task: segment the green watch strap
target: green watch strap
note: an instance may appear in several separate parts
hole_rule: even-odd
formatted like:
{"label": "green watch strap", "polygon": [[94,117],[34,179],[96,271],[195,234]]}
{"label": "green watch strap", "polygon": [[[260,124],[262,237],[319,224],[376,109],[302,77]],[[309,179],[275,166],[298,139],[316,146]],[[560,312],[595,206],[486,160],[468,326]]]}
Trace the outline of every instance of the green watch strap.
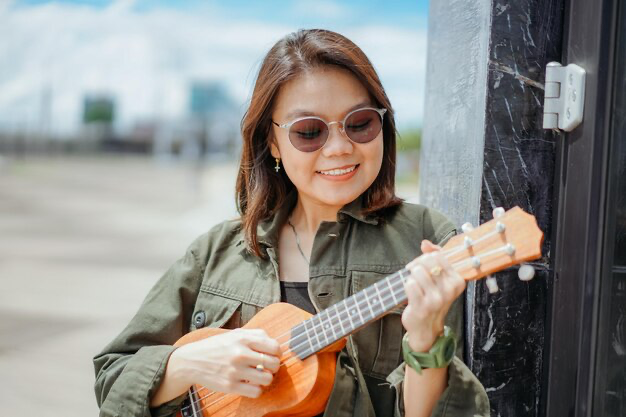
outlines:
{"label": "green watch strap", "polygon": [[405,333],[402,342],[403,357],[406,364],[416,371],[420,375],[423,368],[443,368],[447,367],[454,357],[456,350],[456,341],[454,333],[448,326],[444,326],[444,335],[440,335],[428,352],[414,352],[410,347],[408,340],[408,333]]}

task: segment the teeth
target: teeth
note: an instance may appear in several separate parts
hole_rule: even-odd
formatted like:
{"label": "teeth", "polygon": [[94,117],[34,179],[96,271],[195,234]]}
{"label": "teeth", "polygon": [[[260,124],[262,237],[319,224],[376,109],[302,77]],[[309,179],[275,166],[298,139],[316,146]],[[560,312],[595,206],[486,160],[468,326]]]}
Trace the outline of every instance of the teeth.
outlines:
{"label": "teeth", "polygon": [[352,167],[347,169],[337,169],[326,171],[317,171],[322,174],[327,175],[334,175],[332,176],[342,175],[346,174],[355,170],[356,166],[356,165]]}

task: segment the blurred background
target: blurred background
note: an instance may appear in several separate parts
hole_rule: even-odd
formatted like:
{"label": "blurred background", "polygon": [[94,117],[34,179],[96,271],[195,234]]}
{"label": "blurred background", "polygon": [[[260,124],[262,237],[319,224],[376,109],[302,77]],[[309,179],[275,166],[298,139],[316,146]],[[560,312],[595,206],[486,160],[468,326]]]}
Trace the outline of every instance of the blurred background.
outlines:
{"label": "blurred background", "polygon": [[91,358],[125,326],[152,285],[195,237],[223,219],[235,217],[234,185],[241,142],[239,128],[262,57],[279,38],[300,28],[325,28],[345,34],[365,51],[378,71],[395,110],[399,133],[398,194],[417,202],[419,158],[425,77],[427,1],[324,0],[250,1],[246,0],[0,1],[0,402],[6,415],[82,416],[99,414],[92,389],[94,378]]}

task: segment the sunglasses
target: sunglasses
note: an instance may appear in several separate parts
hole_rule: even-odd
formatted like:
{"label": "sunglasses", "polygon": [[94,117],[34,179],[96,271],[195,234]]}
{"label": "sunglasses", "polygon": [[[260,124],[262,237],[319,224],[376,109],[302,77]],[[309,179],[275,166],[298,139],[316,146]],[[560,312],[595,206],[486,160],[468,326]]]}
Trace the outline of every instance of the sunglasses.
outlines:
{"label": "sunglasses", "polygon": [[382,129],[383,116],[388,109],[362,108],[349,112],[341,122],[337,121],[327,122],[321,118],[312,116],[299,118],[287,124],[278,124],[272,120],[272,123],[281,128],[289,130],[289,140],[295,148],[303,152],[313,152],[323,148],[328,138],[331,124],[340,124],[340,131],[346,135],[353,142],[362,144],[367,143],[376,138]]}

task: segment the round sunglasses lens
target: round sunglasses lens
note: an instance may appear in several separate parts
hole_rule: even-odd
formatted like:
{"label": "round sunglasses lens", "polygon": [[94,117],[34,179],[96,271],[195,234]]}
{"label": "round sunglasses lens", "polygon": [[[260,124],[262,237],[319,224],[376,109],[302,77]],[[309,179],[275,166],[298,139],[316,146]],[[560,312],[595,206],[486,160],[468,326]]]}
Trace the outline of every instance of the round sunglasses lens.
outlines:
{"label": "round sunglasses lens", "polygon": [[354,113],[346,120],[344,129],[348,137],[355,142],[360,143],[366,143],[371,141],[377,137],[381,130],[382,126],[382,118],[377,111],[369,109],[364,109]]}
{"label": "round sunglasses lens", "polygon": [[327,139],[328,133],[328,127],[323,121],[313,118],[306,118],[295,123],[290,127],[289,136],[290,140],[294,147],[303,152],[312,152],[321,148]]}

